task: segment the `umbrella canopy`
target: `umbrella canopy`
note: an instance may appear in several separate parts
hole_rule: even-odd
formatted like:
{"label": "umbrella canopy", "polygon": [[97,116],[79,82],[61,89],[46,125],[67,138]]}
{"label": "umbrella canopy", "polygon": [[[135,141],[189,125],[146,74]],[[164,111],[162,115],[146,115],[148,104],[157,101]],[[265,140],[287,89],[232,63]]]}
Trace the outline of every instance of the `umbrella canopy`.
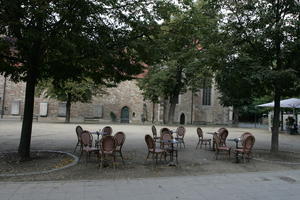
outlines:
{"label": "umbrella canopy", "polygon": [[[300,99],[296,98],[292,98],[288,99],[282,100],[280,102],[280,107],[283,108],[300,108]],[[274,107],[274,101],[269,103],[258,105],[260,107]]]}

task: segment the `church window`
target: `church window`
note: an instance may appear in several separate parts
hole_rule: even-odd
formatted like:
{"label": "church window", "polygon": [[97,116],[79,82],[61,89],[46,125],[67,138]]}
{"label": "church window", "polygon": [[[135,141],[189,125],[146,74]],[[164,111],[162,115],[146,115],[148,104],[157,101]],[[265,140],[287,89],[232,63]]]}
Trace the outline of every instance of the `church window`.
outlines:
{"label": "church window", "polygon": [[211,105],[211,88],[203,88],[203,94],[202,99],[203,105]]}

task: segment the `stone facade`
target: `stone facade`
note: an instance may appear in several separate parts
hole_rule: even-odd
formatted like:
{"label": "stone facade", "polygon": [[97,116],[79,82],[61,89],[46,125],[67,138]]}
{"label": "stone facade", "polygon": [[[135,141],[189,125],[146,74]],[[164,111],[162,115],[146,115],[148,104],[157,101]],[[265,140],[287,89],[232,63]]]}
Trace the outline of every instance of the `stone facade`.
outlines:
{"label": "stone facade", "polygon": [[[141,123],[143,116],[146,121],[151,121],[153,104],[144,100],[140,90],[136,84],[136,81],[124,81],[115,88],[107,88],[107,94],[98,96],[94,96],[91,103],[78,103],[72,104],[71,111],[71,121],[75,122],[79,122],[85,119],[94,119],[105,122],[112,122],[111,113],[115,113],[117,123],[121,121],[121,115],[124,119],[124,114],[128,113],[128,123]],[[203,91],[201,90],[193,94],[193,107],[192,104],[192,94],[189,90],[187,93],[180,95],[178,103],[176,107],[174,119],[176,123],[184,122],[184,124],[190,124],[192,120],[193,124],[229,124],[229,109],[221,106],[218,100],[218,91],[212,88],[210,105],[203,105]],[[6,85],[4,111],[5,116],[19,116],[23,115],[25,90],[25,83],[14,83],[8,80],[7,79]],[[38,97],[35,98],[34,113],[35,115],[40,116],[38,120],[54,120],[63,119],[64,104],[53,99]],[[154,120],[160,124],[162,121],[162,105],[155,105]],[[2,108],[3,95],[4,85],[4,77],[0,75],[0,94],[1,100],[0,111]],[[47,103],[47,116],[41,117],[40,103]],[[16,104],[19,104],[19,113],[15,112],[17,108]]]}

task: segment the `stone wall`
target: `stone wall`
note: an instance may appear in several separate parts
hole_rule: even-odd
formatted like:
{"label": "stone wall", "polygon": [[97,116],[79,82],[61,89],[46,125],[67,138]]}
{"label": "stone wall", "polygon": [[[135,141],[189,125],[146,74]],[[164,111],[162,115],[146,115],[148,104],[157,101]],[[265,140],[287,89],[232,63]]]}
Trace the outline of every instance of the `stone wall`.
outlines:
{"label": "stone wall", "polygon": [[[142,123],[142,115],[144,115],[150,123],[152,119],[152,112],[153,104],[147,101],[145,101],[140,90],[136,84],[136,81],[124,81],[114,88],[107,88],[107,94],[94,96],[91,103],[74,103],[71,107],[71,121],[81,122],[86,117],[98,117],[99,121],[108,122],[112,121],[110,113],[112,112],[117,116],[116,121],[120,122],[122,108],[128,107],[129,111],[129,123]],[[192,103],[192,94],[190,90],[184,94],[180,95],[178,104],[176,106],[174,119],[176,123],[180,123],[180,116],[184,114],[184,124],[191,124],[191,117],[192,117],[193,124],[227,124],[229,121],[229,113],[228,108],[223,107],[219,104],[217,91],[213,86],[212,90],[211,101],[211,105],[203,105],[202,98],[202,90],[193,94],[193,116],[191,116]],[[5,109],[5,115],[10,116],[13,102],[20,101],[20,111],[19,115],[23,114],[24,105],[25,87],[25,83],[14,83],[8,80],[6,88]],[[47,117],[38,117],[42,120],[64,120],[64,117],[59,117],[59,108],[60,102],[54,99],[35,97],[34,114],[39,116],[40,110],[40,103],[48,103],[48,113]],[[155,105],[155,113],[154,117],[156,122],[162,123],[163,106],[158,104],[159,105]],[[3,95],[3,89],[4,77],[0,75],[0,94],[1,100]]]}

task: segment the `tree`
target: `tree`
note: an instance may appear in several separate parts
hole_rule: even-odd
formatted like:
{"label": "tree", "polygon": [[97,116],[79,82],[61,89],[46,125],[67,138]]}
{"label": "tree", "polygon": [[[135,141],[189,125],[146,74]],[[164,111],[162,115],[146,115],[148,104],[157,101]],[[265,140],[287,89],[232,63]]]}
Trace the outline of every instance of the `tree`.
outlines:
{"label": "tree", "polygon": [[64,80],[59,82],[47,81],[38,85],[38,93],[41,94],[46,97],[54,98],[60,101],[65,101],[66,103],[66,117],[65,122],[68,123],[70,122],[71,104],[76,102],[89,103],[92,99],[93,95],[98,95],[105,92],[98,86],[100,85],[95,85],[92,80],[88,79],[81,79],[80,81]]}
{"label": "tree", "polygon": [[[274,116],[272,132],[271,151],[276,153],[279,148],[279,130],[280,120],[279,116],[280,108],[280,100],[282,96],[294,94],[300,94],[296,91],[299,89],[299,60],[298,56],[300,47],[300,7],[299,2],[287,0],[264,0],[242,1],[227,1],[211,0],[212,5],[220,11],[221,18],[219,22],[219,27],[220,33],[226,35],[230,38],[234,38],[233,45],[236,48],[241,48],[241,51],[250,58],[251,65],[254,66],[252,70],[248,72],[248,77],[255,76],[259,81],[255,83],[261,88],[264,88],[265,94],[272,94],[275,103],[274,110]],[[231,55],[219,55],[220,60],[227,60]],[[235,70],[239,70],[242,66],[238,66]]]}
{"label": "tree", "polygon": [[76,0],[44,1],[30,0],[26,1],[14,0],[0,0],[0,48],[1,64],[0,73],[10,77],[13,81],[26,81],[26,87],[24,117],[22,127],[20,143],[18,151],[23,161],[30,158],[30,148],[35,87],[38,82],[45,79],[52,79],[56,81],[72,79],[77,80],[83,76],[91,78],[95,83],[116,82],[132,78],[132,76],[141,72],[140,55],[137,40],[147,35],[153,30],[148,27],[155,27],[158,18],[163,14],[165,1],[137,0],[126,1],[112,0],[103,1],[93,0]]}
{"label": "tree", "polygon": [[[150,71],[149,78],[145,78],[145,82],[149,81],[149,84],[144,84],[147,88],[143,87],[142,90],[149,90],[145,93],[151,93],[151,90],[160,91],[155,94],[160,94],[163,99],[168,99],[170,104],[167,122],[172,124],[174,121],[174,115],[176,106],[180,94],[186,92],[187,88],[195,88],[197,84],[206,74],[207,79],[212,76],[208,67],[203,62],[201,48],[202,50],[202,41],[205,40],[206,35],[209,31],[208,30],[214,26],[214,20],[209,17],[205,11],[203,0],[196,3],[190,1],[186,1],[186,6],[182,9],[177,10],[173,13],[171,18],[164,21],[161,26],[158,34],[153,36],[154,43],[152,44],[151,48],[158,52],[160,56],[157,56],[155,64],[157,70]],[[150,83],[155,80],[159,80],[159,86]]]}

